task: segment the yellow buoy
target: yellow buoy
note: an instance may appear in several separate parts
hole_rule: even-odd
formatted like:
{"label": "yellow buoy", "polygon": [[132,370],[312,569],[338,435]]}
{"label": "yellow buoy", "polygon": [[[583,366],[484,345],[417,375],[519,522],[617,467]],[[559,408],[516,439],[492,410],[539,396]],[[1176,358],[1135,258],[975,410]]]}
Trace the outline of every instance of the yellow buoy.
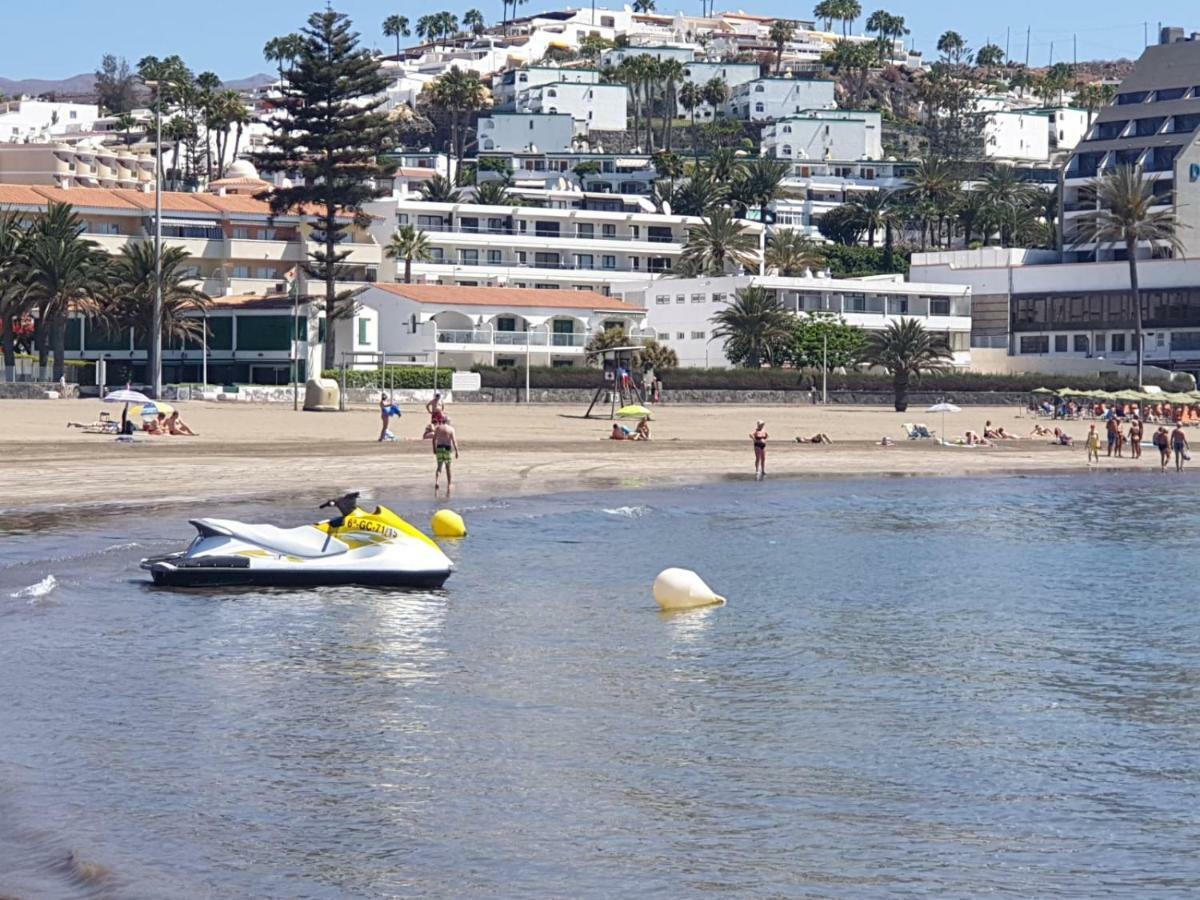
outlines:
{"label": "yellow buoy", "polygon": [[459,514],[447,509],[443,509],[436,512],[432,519],[431,527],[436,536],[446,538],[458,538],[465,537],[467,533],[467,528],[463,519]]}
{"label": "yellow buoy", "polygon": [[714,593],[704,581],[694,571],[678,568],[668,568],[660,573],[655,580],[653,590],[655,601],[665,610],[678,610],[696,608],[726,602],[724,598]]}

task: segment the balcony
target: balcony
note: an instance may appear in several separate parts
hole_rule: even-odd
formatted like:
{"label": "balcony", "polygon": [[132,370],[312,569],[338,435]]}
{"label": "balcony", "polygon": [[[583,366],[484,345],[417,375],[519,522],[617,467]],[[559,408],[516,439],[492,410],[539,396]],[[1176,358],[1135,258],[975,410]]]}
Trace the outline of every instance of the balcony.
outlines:
{"label": "balcony", "polygon": [[479,243],[479,236],[492,235],[532,242],[584,241],[593,242],[597,248],[611,246],[611,242],[632,243],[644,242],[670,246],[682,247],[683,237],[674,235],[634,236],[629,233],[595,234],[591,237],[581,237],[573,226],[556,231],[537,229],[521,231],[511,226],[494,226],[482,224],[475,226],[449,225],[427,225],[417,224],[413,227],[432,235],[444,235],[448,236],[468,235],[471,239],[462,243]]}

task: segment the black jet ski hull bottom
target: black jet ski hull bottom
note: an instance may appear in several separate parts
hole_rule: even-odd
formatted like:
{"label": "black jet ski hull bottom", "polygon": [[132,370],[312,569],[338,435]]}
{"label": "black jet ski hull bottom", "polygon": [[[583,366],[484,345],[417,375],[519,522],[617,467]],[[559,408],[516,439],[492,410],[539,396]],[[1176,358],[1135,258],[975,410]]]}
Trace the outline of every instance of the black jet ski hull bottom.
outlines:
{"label": "black jet ski hull bottom", "polygon": [[173,587],[219,587],[238,586],[293,587],[344,586],[348,585],[432,589],[441,588],[451,573],[440,571],[432,572],[356,571],[318,571],[258,570],[249,567],[197,566],[193,565],[180,567],[159,564],[149,568],[155,585]]}

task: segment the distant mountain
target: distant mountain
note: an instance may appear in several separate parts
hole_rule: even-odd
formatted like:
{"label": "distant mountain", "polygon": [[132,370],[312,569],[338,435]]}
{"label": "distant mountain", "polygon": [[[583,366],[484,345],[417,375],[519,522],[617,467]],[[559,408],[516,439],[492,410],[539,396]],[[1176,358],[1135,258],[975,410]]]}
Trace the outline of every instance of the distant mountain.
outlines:
{"label": "distant mountain", "polygon": [[[27,94],[33,96],[54,94],[64,99],[71,98],[77,99],[91,97],[94,89],[94,75],[90,72],[59,80],[39,79],[29,79],[17,80],[0,77],[0,92],[8,97],[17,97]],[[226,88],[238,90],[251,90],[276,81],[276,76],[259,73],[247,77],[224,82]]]}

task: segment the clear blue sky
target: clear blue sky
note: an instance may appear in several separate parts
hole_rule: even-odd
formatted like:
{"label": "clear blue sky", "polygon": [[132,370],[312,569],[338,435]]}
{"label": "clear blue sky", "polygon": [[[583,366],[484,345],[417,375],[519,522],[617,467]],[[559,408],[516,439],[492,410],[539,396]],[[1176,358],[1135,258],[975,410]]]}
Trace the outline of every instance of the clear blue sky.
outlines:
{"label": "clear blue sky", "polygon": [[[15,78],[61,78],[93,70],[105,51],[125,56],[133,63],[144,55],[180,54],[195,71],[212,70],[229,80],[268,70],[260,51],[268,38],[297,28],[310,11],[323,8],[321,0],[208,0],[199,4],[171,4],[156,0],[121,0],[117,4],[85,0],[3,0],[5,48],[0,57],[0,76]],[[917,47],[930,55],[939,33],[953,27],[975,47],[989,39],[1004,46],[1006,28],[1011,28],[1011,56],[1023,59],[1026,27],[1032,26],[1031,63],[1045,65],[1053,48],[1055,61],[1071,61],[1073,33],[1077,35],[1079,59],[1136,56],[1142,48],[1143,16],[1152,15],[1148,30],[1153,42],[1159,22],[1200,30],[1195,3],[1165,0],[1146,6],[1113,0],[1009,0],[979,3],[948,3],[943,0],[861,0],[866,14],[879,7],[905,17]],[[476,5],[490,21],[500,17],[499,0],[457,0],[423,6],[387,0],[336,0],[333,7],[350,15],[369,46],[390,46],[378,26],[386,15],[397,12],[414,20],[425,12],[436,9],[464,10]],[[790,3],[785,0],[736,0],[723,8],[797,16],[809,13],[811,0]],[[577,4],[581,1],[540,3],[531,0],[520,9],[522,13]],[[681,4],[658,0],[658,11],[700,10],[699,0]]]}

